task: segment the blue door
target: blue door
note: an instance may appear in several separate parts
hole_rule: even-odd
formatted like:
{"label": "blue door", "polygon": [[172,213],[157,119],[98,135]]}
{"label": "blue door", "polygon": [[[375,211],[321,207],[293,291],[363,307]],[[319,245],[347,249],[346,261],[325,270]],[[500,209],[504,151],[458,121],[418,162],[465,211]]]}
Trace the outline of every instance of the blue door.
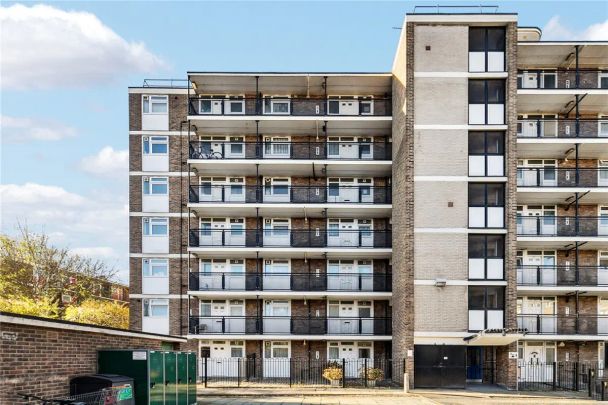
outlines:
{"label": "blue door", "polygon": [[476,380],[480,381],[482,380],[483,372],[482,366],[483,348],[481,347],[467,347],[467,365],[466,370],[467,376],[467,380],[472,381]]}

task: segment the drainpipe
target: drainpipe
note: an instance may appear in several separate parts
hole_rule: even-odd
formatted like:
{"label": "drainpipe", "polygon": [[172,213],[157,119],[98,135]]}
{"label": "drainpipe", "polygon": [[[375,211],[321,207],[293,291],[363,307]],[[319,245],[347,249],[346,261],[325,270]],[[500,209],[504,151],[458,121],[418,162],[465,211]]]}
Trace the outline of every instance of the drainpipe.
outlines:
{"label": "drainpipe", "polygon": [[576,45],[575,48],[575,70],[576,74],[575,83],[576,88],[578,89],[580,85],[580,80],[579,61],[579,45]]}
{"label": "drainpipe", "polygon": [[255,111],[256,115],[260,115],[260,104],[259,85],[259,76],[255,76],[255,80],[256,84],[255,85],[256,89],[255,96]]}
{"label": "drainpipe", "polygon": [[579,184],[580,175],[579,164],[579,145],[577,142],[575,145],[575,184],[578,188]]}
{"label": "drainpipe", "polygon": [[578,287],[579,283],[579,244],[577,241],[575,244],[575,283]]}

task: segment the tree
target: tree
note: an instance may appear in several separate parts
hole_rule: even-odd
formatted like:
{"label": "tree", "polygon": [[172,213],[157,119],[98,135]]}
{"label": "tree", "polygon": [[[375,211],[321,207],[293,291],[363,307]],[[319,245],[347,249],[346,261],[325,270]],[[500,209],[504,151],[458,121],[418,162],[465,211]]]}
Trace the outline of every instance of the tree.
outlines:
{"label": "tree", "polygon": [[58,305],[46,298],[35,300],[31,298],[23,297],[12,297],[10,298],[0,298],[0,311],[26,315],[30,315],[51,318],[57,318],[59,311]]}
{"label": "tree", "polygon": [[75,322],[88,323],[104,326],[126,329],[128,329],[129,310],[127,306],[117,302],[91,299],[87,299],[78,306],[70,306],[66,308],[64,319]]}

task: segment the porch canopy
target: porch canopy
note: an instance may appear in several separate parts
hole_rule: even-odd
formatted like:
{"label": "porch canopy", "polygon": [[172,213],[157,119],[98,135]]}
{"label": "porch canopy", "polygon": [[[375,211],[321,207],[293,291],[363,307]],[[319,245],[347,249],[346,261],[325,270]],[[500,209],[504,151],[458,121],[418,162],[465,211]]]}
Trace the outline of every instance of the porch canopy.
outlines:
{"label": "porch canopy", "polygon": [[470,345],[481,346],[501,346],[510,344],[523,338],[526,330],[513,328],[511,329],[487,329],[480,332],[464,338],[465,342]]}

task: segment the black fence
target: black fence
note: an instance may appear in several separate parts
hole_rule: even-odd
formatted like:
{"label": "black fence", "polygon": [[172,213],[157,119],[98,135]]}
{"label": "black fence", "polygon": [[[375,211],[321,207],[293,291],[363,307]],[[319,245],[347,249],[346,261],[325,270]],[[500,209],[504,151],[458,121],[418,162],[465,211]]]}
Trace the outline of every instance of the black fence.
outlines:
{"label": "black fence", "polygon": [[608,335],[608,315],[598,314],[571,314],[567,315],[563,314],[517,314],[517,320],[518,328],[525,329],[527,334],[554,335]]}
{"label": "black fence", "polygon": [[404,360],[396,360],[381,358],[349,359],[338,359],[334,360],[299,358],[201,358],[200,375],[205,387],[237,387],[257,384],[297,385],[312,385],[346,387],[372,387],[376,386],[391,387],[403,386]]}
{"label": "black fence", "polygon": [[585,393],[589,396],[595,399],[603,400],[608,397],[608,391],[606,388],[606,377],[603,368],[597,363],[592,362],[588,363],[582,362],[565,362],[535,363],[522,363],[518,364],[518,386],[519,390],[535,391],[569,391]]}

